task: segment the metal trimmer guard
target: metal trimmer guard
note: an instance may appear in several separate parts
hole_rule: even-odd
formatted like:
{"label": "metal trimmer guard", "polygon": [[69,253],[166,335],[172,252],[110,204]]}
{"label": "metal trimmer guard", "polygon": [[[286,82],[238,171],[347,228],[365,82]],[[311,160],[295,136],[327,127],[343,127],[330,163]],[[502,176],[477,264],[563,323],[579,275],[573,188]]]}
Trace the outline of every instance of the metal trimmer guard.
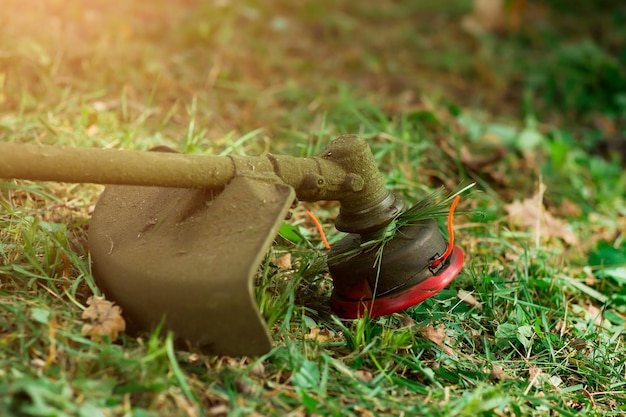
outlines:
{"label": "metal trimmer guard", "polygon": [[235,355],[259,355],[271,350],[271,339],[257,308],[253,290],[254,277],[295,197],[292,187],[259,179],[236,177],[220,194],[215,190],[165,188],[129,186],[108,186],[98,202],[89,229],[89,242],[96,281],[105,294],[121,306],[131,329],[150,330],[163,321],[164,330],[174,330],[178,340],[208,353]]}

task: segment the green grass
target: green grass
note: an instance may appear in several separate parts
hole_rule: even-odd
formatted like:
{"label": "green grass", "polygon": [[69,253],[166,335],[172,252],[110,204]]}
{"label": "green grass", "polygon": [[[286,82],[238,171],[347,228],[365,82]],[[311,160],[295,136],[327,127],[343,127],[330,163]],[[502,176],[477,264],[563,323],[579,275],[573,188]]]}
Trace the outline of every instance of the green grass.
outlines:
{"label": "green grass", "polygon": [[[623,6],[606,1],[611,13],[580,6],[588,19],[554,13],[558,1],[539,6],[529,1],[531,18],[518,33],[470,37],[457,24],[469,2],[381,2],[374,7],[347,2],[237,2],[161,1],[143,3],[120,1],[113,7],[102,1],[5,0],[0,11],[0,140],[92,147],[144,150],[159,144],[198,154],[267,154],[316,155],[335,135],[354,132],[367,139],[389,186],[413,203],[444,184],[450,190],[462,182],[476,182],[478,191],[465,197],[455,221],[457,242],[468,255],[464,270],[451,286],[425,302],[393,316],[344,322],[332,315],[326,303],[332,289],[319,237],[298,206],[289,221],[301,238],[278,237],[257,275],[257,302],[272,334],[273,350],[260,358],[215,357],[175,349],[172,335],[159,331],[113,342],[83,337],[81,316],[89,296],[100,293],[92,278],[86,235],[91,209],[103,188],[99,186],[0,180],[0,415],[30,416],[379,415],[623,415],[626,410],[626,289],[625,282],[626,174],[618,156],[605,158],[592,152],[599,138],[625,136],[623,28],[606,17],[624,14]],[[540,181],[548,185],[543,200],[547,212],[564,221],[580,242],[570,245],[544,228],[539,235],[510,221],[505,206],[535,195]],[[338,204],[309,204],[325,225],[332,243],[341,237],[331,228]],[[271,261],[287,252],[292,254],[292,267],[279,269]],[[461,302],[459,291],[472,293],[479,305]],[[443,341],[429,337],[429,328],[443,330]],[[614,29],[608,35],[595,30],[610,23]]]}

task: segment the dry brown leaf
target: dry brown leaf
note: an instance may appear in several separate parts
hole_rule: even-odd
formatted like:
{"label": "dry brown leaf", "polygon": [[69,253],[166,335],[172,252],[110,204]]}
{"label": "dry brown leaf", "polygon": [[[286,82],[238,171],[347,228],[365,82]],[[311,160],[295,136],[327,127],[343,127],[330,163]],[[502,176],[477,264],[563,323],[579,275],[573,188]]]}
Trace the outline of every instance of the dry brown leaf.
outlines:
{"label": "dry brown leaf", "polygon": [[305,335],[304,334],[304,339],[309,340],[317,340],[319,333],[319,327],[317,326],[313,326],[309,328],[309,333]]}
{"label": "dry brown leaf", "polygon": [[588,344],[586,340],[579,338],[571,338],[570,340],[570,344],[577,352],[586,348]]}
{"label": "dry brown leaf", "polygon": [[452,356],[454,357],[458,356],[456,352],[449,346],[448,345],[444,345],[443,348],[444,354],[445,352],[448,356]]}
{"label": "dry brown leaf", "polygon": [[287,414],[288,417],[307,417],[307,413],[305,408],[303,407],[299,407],[292,411]]}
{"label": "dry brown leaf", "polygon": [[308,334],[303,337],[308,340],[313,340],[322,343],[327,342],[333,339],[333,334],[326,328],[321,329],[317,326],[312,326],[309,330]]}
{"label": "dry brown leaf", "polygon": [[46,366],[46,361],[40,358],[35,358],[30,361],[30,366],[36,369],[44,369]]}
{"label": "dry brown leaf", "polygon": [[96,296],[92,296],[87,301],[88,307],[82,312],[82,319],[87,322],[83,326],[81,331],[83,335],[89,336],[93,339],[97,339],[103,336],[109,336],[112,341],[116,340],[120,332],[125,331],[125,322],[121,314],[121,308],[112,302]]}
{"label": "dry brown leaf", "polygon": [[567,324],[566,323],[564,320],[559,320],[555,326],[555,327],[554,331],[558,333],[562,336],[566,333],[567,328]]}
{"label": "dry brown leaf", "polygon": [[493,380],[498,381],[508,379],[510,378],[506,372],[500,367],[496,365],[493,365],[491,370],[490,377]]}
{"label": "dry brown leaf", "polygon": [[466,304],[473,307],[477,308],[478,310],[482,310],[482,304],[470,293],[461,289],[462,290],[459,290],[457,295],[460,300]]}
{"label": "dry brown leaf", "polygon": [[191,364],[198,364],[202,363],[202,358],[199,354],[194,352],[194,353],[189,354],[188,359],[187,357],[187,362]]}
{"label": "dry brown leaf", "polygon": [[376,415],[373,411],[367,408],[360,406],[355,406],[354,409],[358,417],[375,417]]}
{"label": "dry brown leaf", "polygon": [[257,387],[251,383],[241,378],[237,378],[235,381],[235,385],[237,389],[238,392],[247,395],[253,395],[257,391]]}
{"label": "dry brown leaf", "polygon": [[612,118],[603,115],[594,115],[593,120],[594,125],[602,132],[603,136],[609,137],[613,137],[619,135],[619,130],[616,123]]}
{"label": "dry brown leaf", "polygon": [[198,417],[199,414],[198,410],[191,402],[188,398],[184,396],[180,389],[176,387],[169,390],[169,394],[174,401],[179,410],[181,410],[185,413],[187,417]]}
{"label": "dry brown leaf", "polygon": [[526,0],[474,0],[472,13],[464,17],[461,23],[462,28],[469,33],[476,36],[489,32],[510,31],[518,31],[521,27],[526,8]]}
{"label": "dry brown leaf", "polygon": [[417,328],[416,330],[419,335],[424,338],[438,345],[438,346],[442,346],[445,338],[445,326],[442,324],[436,328],[430,324],[429,325]]}
{"label": "dry brown leaf", "polygon": [[219,404],[209,408],[208,413],[210,416],[217,417],[222,417],[227,415],[229,411],[229,407],[225,404]]}
{"label": "dry brown leaf", "polygon": [[599,282],[598,278],[594,276],[592,271],[591,268],[586,268],[582,270],[586,273],[584,280],[584,283],[587,285],[592,287],[599,284]]}
{"label": "dry brown leaf", "polygon": [[[170,411],[174,405],[179,415],[185,415],[188,417],[198,417],[198,410],[182,392],[179,387],[171,387],[166,391],[161,391],[156,398],[156,408],[161,409],[168,408]],[[167,412],[164,414],[172,414]]]}
{"label": "dry brown leaf", "polygon": [[601,326],[603,321],[602,311],[599,308],[592,304],[587,304],[586,307],[589,317],[590,318],[594,320],[594,324],[597,326]]}
{"label": "dry brown leaf", "polygon": [[540,368],[533,365],[530,365],[529,370],[529,374],[528,385],[524,393],[526,396],[530,391],[530,389],[534,386],[539,386],[539,379],[542,374],[542,370]]}
{"label": "dry brown leaf", "polygon": [[370,372],[366,370],[356,370],[355,373],[359,379],[360,379],[365,382],[371,382],[374,378],[373,374]]}
{"label": "dry brown leaf", "polygon": [[456,353],[444,342],[448,339],[445,330],[445,326],[442,324],[435,328],[430,323],[429,325],[417,328],[416,331],[421,337],[426,339],[430,341],[443,348],[444,352],[445,353],[451,356],[456,356]]}
{"label": "dry brown leaf", "polygon": [[568,199],[563,199],[559,208],[559,212],[562,216],[571,217],[577,217],[581,215],[582,209],[577,205]]}
{"label": "dry brown leaf", "polygon": [[292,262],[291,253],[287,253],[273,260],[272,263],[279,268],[289,269],[292,265]]}
{"label": "dry brown leaf", "polygon": [[259,363],[257,364],[251,368],[249,374],[254,377],[261,379],[265,378],[265,367],[263,363]]}
{"label": "dry brown leaf", "polygon": [[404,315],[403,315],[399,317],[402,327],[413,327],[415,324],[415,319],[414,321],[411,317]]}
{"label": "dry brown leaf", "polygon": [[542,236],[559,238],[569,244],[574,245],[578,243],[578,238],[568,227],[566,223],[548,213],[543,203],[543,196],[546,186],[541,182],[538,193],[531,198],[526,199],[521,202],[514,202],[505,206],[505,210],[509,213],[509,221],[512,225],[532,228],[537,238]]}
{"label": "dry brown leaf", "polygon": [[464,30],[473,35],[477,35],[495,30],[501,28],[504,22],[504,0],[474,0],[473,5],[473,12],[469,15],[464,17],[461,24]]}

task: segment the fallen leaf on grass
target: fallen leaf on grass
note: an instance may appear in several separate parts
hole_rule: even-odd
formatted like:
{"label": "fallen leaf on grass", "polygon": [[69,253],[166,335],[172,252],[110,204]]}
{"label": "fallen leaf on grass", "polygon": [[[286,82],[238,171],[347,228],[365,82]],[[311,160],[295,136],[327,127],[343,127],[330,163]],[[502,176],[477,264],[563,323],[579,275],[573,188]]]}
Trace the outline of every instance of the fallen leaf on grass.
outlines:
{"label": "fallen leaf on grass", "polygon": [[170,396],[174,399],[176,406],[181,410],[189,417],[197,417],[199,414],[198,408],[185,396],[183,394],[179,388],[171,388],[169,391]]}
{"label": "fallen leaf on grass", "polygon": [[578,243],[578,238],[568,227],[566,223],[560,219],[556,218],[549,213],[544,206],[543,201],[543,196],[546,186],[541,182],[538,193],[531,198],[526,199],[520,202],[514,202],[505,206],[505,210],[509,213],[509,221],[513,225],[532,228],[536,236],[554,237],[559,238],[569,244],[573,245]]}
{"label": "fallen leaf on grass", "polygon": [[463,290],[459,290],[457,294],[457,295],[460,300],[466,304],[479,310],[482,310],[482,305],[472,294],[468,292]]}
{"label": "fallen leaf on grass", "polygon": [[465,16],[461,24],[462,28],[472,35],[478,35],[486,32],[490,32],[500,28],[503,26],[504,16],[504,4],[503,0],[474,0],[473,5],[473,12],[469,15]]}
{"label": "fallen leaf on grass", "polygon": [[237,389],[238,392],[247,395],[252,395],[256,393],[257,389],[257,387],[253,384],[252,383],[247,381],[242,378],[237,378],[235,381],[235,385]]}
{"label": "fallen leaf on grass", "polygon": [[261,379],[265,378],[265,367],[262,363],[258,363],[252,367],[249,372],[250,376]]}
{"label": "fallen leaf on grass", "polygon": [[560,206],[558,210],[560,215],[567,217],[577,217],[581,215],[582,209],[577,205],[568,199],[563,199]]}
{"label": "fallen leaf on grass", "polygon": [[555,327],[554,331],[562,336],[566,333],[567,327],[566,321],[562,320],[559,320],[555,326]]}
{"label": "fallen leaf on grass", "polygon": [[93,339],[97,339],[103,336],[109,336],[111,341],[115,341],[120,333],[125,330],[125,322],[121,314],[121,308],[113,303],[100,297],[92,296],[87,301],[88,307],[82,312],[82,319],[86,321],[81,331],[83,335],[89,336]]}
{"label": "fallen leaf on grass", "polygon": [[[171,410],[173,405],[176,407],[177,415],[185,415],[188,417],[198,417],[199,411],[194,405],[183,393],[179,387],[171,387],[166,391],[161,391],[156,398],[156,407],[162,411],[166,409]],[[171,414],[171,411],[164,413],[167,415]]]}
{"label": "fallen leaf on grass", "polygon": [[583,339],[579,338],[571,338],[570,341],[570,346],[571,346],[577,351],[584,350],[587,346],[587,341]]}
{"label": "fallen leaf on grass", "polygon": [[227,415],[229,411],[229,407],[225,404],[219,404],[214,406],[213,406],[208,409],[208,413],[210,416],[217,417],[222,417]]}
{"label": "fallen leaf on grass", "polygon": [[303,337],[308,340],[312,340],[320,343],[324,343],[332,340],[334,335],[327,329],[325,328],[320,329],[318,326],[311,326],[309,333]]}
{"label": "fallen leaf on grass", "polygon": [[586,274],[584,279],[584,283],[588,286],[593,287],[599,284],[599,280],[595,275],[594,277],[593,270],[588,266],[583,268],[583,272]]}
{"label": "fallen leaf on grass", "polygon": [[500,367],[496,365],[493,365],[491,370],[490,377],[491,379],[497,381],[504,380],[510,378],[506,372]]}
{"label": "fallen leaf on grass", "polygon": [[416,324],[414,320],[410,317],[405,315],[401,315],[399,318],[402,327],[412,327]]}
{"label": "fallen leaf on grass", "polygon": [[358,417],[373,417],[377,415],[374,412],[367,408],[360,406],[355,406],[354,409],[355,412]]}
{"label": "fallen leaf on grass", "polygon": [[603,317],[601,309],[592,304],[587,304],[586,307],[588,313],[588,317],[592,319],[593,319],[595,325],[598,326],[602,326],[603,321]]}
{"label": "fallen leaf on grass", "polygon": [[374,378],[373,374],[370,372],[366,370],[356,370],[355,373],[359,379],[365,382],[371,382]]}
{"label": "fallen leaf on grass", "polygon": [[603,115],[594,115],[593,122],[596,128],[601,131],[603,136],[608,137],[617,136],[619,133],[619,129],[614,119]]}
{"label": "fallen leaf on grass", "polygon": [[442,324],[435,328],[430,324],[429,325],[417,328],[416,331],[421,337],[430,341],[443,348],[444,352],[445,353],[450,356],[456,356],[456,352],[444,343],[448,339],[445,330],[445,326]]}
{"label": "fallen leaf on grass", "polygon": [[279,268],[289,269],[292,265],[291,253],[287,253],[273,260],[272,263],[273,264]]}
{"label": "fallen leaf on grass", "polygon": [[[538,367],[534,365],[530,365],[528,370],[529,374],[528,380],[528,384],[524,392],[524,395],[528,395],[533,386],[539,388],[541,384],[540,383],[540,378],[543,378],[543,374],[542,370]],[[545,394],[540,391],[535,394],[535,396],[542,396]]]}
{"label": "fallen leaf on grass", "polygon": [[436,328],[430,324],[429,325],[417,328],[416,330],[420,336],[438,345],[438,346],[442,346],[445,338],[445,328],[443,324]]}

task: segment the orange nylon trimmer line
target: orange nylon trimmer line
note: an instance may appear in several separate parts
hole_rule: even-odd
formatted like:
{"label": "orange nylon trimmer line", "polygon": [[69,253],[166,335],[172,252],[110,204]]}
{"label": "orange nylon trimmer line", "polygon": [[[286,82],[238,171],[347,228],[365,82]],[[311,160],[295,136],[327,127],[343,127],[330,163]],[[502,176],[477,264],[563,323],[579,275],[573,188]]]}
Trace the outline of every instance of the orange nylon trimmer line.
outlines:
{"label": "orange nylon trimmer line", "polygon": [[447,248],[443,255],[437,259],[432,262],[431,267],[435,267],[439,265],[449,257],[454,247],[454,239],[453,218],[454,212],[458,203],[460,200],[460,195],[457,195],[454,199],[451,205],[449,212],[447,224],[448,225],[449,243]]}
{"label": "orange nylon trimmer line", "polygon": [[327,251],[330,251],[331,249],[330,245],[326,237],[325,233],[321,224],[314,214],[308,210],[306,210],[306,213],[308,217],[312,220],[316,227],[324,245]]}

